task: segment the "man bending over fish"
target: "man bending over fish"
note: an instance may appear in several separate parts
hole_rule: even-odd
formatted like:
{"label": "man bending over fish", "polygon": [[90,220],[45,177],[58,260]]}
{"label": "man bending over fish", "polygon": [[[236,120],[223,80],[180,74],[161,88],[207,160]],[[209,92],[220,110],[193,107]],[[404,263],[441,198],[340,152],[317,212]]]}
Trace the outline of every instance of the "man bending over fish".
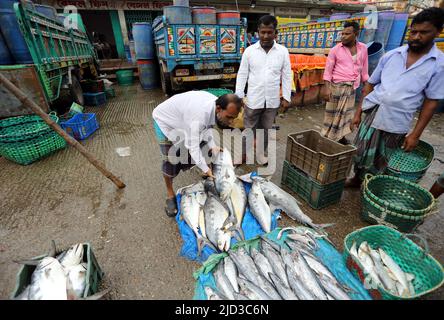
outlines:
{"label": "man bending over fish", "polygon": [[[202,152],[204,146],[214,155],[222,150],[215,143],[210,129],[216,124],[222,128],[227,128],[238,115],[242,105],[242,100],[234,94],[224,95],[218,98],[210,93],[202,91],[191,91],[175,95],[162,103],[155,108],[152,115],[156,137],[160,146],[162,158],[162,171],[167,189],[166,212],[167,216],[174,217],[177,213],[177,207],[173,185],[173,180],[181,170],[187,170],[195,165],[203,172],[204,176],[213,177],[213,173],[209,167]],[[188,155],[179,154],[184,148],[188,151]]]}

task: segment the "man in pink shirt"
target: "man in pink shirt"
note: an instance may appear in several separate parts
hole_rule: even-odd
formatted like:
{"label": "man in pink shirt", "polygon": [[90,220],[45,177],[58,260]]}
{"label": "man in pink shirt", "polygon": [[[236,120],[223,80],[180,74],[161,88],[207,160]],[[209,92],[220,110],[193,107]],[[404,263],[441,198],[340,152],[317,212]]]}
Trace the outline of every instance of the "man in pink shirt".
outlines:
{"label": "man in pink shirt", "polygon": [[360,85],[368,80],[368,56],[366,44],[357,41],[360,28],[358,22],[346,22],[342,33],[341,42],[330,50],[324,74],[324,79],[326,82],[326,89],[322,98],[327,102],[326,107],[322,135],[333,140],[345,144],[349,143],[344,137],[351,132],[350,125],[354,115],[355,97],[355,91]]}

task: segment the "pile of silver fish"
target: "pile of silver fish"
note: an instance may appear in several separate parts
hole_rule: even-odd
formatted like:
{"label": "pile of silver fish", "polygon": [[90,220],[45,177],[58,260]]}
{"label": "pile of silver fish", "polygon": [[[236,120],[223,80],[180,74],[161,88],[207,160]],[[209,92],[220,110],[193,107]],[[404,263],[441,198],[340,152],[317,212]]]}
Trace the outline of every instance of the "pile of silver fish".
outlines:
{"label": "pile of silver fish", "polygon": [[210,178],[187,187],[182,188],[179,192],[182,196],[180,206],[183,219],[193,231],[196,236],[199,256],[203,246],[208,245],[216,251],[229,251],[232,237],[237,237],[240,241],[245,239],[241,224],[248,204],[252,214],[267,234],[271,231],[272,214],[277,208],[283,211],[291,218],[316,229],[322,227],[313,224],[312,220],[301,211],[296,200],[289,194],[270,181],[260,177],[254,177],[251,190],[247,195],[243,182],[236,176],[231,156],[227,150],[219,153],[213,165],[214,180]]}
{"label": "pile of silver fish", "polygon": [[283,247],[265,236],[261,236],[259,249],[253,248],[249,251],[243,247],[228,251],[228,255],[220,261],[213,271],[216,287],[205,286],[204,290],[208,300],[351,300],[349,294],[352,290],[340,284],[334,276],[312,252],[317,249],[317,238],[324,236],[311,229],[302,228],[283,228],[278,236],[279,239],[284,231],[288,232],[285,242],[289,249]]}
{"label": "pile of silver fish", "polygon": [[[56,251],[54,242],[52,242],[52,248],[48,256],[40,260],[17,261],[18,263],[30,265],[35,265],[36,267],[31,277],[31,282],[16,299],[21,300],[76,300],[82,298],[86,285],[87,264],[83,262],[84,250],[83,244],[75,244],[67,250],[55,257]],[[90,297],[87,299],[98,299],[108,292],[104,292]]]}
{"label": "pile of silver fish", "polygon": [[360,262],[364,270],[365,276],[365,283],[369,289],[376,289],[380,286],[392,294],[398,296],[405,298],[413,297],[415,294],[415,289],[413,283],[415,276],[412,274],[404,272],[398,264],[381,248],[374,249],[365,241],[358,246],[355,241],[350,249],[350,255]]}

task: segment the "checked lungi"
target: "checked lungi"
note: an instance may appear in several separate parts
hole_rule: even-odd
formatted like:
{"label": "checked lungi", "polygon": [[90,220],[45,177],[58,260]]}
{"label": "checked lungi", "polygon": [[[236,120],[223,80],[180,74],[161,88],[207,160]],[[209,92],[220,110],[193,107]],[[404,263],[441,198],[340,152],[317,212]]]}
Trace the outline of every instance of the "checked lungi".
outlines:
{"label": "checked lungi", "polygon": [[169,177],[174,178],[178,175],[181,170],[185,171],[193,167],[194,165],[191,158],[190,154],[188,152],[188,162],[184,164],[180,163],[176,164],[171,163],[168,156],[171,148],[177,148],[176,155],[178,157],[180,157],[180,152],[181,148],[176,147],[163,133],[157,123],[153,119],[153,122],[156,138],[158,141],[160,148],[162,160],[162,173]]}
{"label": "checked lungi", "polygon": [[350,125],[354,116],[355,96],[355,91],[353,87],[353,82],[344,82],[340,83],[331,83],[331,94],[330,101],[326,102],[326,107],[322,132],[321,133],[323,136],[335,141],[339,141],[351,132]]}
{"label": "checked lungi", "polygon": [[393,152],[401,147],[405,138],[405,134],[401,134],[391,133],[376,129],[371,126],[378,110],[379,106],[376,106],[368,112],[364,111],[365,117],[361,124],[357,135],[355,139],[354,144],[357,149],[357,154],[354,160],[354,169],[356,174],[363,180],[367,173],[375,174],[381,174],[386,168],[391,155]]}

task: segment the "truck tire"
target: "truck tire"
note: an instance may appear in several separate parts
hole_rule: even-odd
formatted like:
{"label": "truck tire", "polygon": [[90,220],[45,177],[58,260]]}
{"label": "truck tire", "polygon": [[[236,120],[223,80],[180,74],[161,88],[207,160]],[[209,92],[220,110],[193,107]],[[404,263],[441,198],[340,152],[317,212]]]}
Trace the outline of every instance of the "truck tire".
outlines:
{"label": "truck tire", "polygon": [[68,112],[73,102],[75,102],[83,106],[84,102],[83,91],[80,85],[80,83],[76,75],[72,75],[72,84],[67,86],[69,87],[60,90],[60,94],[58,99],[53,103],[53,107],[60,115],[64,114]]}
{"label": "truck tire", "polygon": [[163,92],[167,95],[171,95],[172,93],[172,89],[171,78],[169,74],[162,71],[162,67],[160,73],[161,80],[161,84]]}

